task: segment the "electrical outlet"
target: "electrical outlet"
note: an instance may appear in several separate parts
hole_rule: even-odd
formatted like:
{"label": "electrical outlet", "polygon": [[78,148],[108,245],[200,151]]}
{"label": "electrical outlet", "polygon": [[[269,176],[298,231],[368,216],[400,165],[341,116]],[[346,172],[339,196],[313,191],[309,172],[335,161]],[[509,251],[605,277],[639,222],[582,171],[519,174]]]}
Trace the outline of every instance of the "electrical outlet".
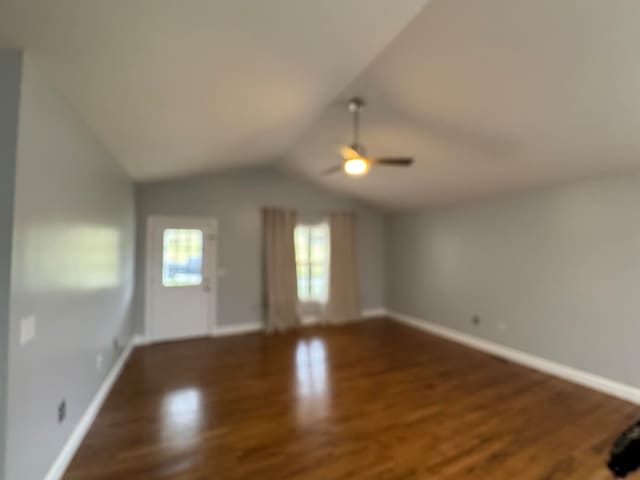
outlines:
{"label": "electrical outlet", "polygon": [[102,371],[103,365],[103,355],[100,353],[99,352],[96,356],[96,367],[97,371]]}
{"label": "electrical outlet", "polygon": [[480,325],[480,317],[478,315],[474,315],[471,320],[473,325],[477,326]]}
{"label": "electrical outlet", "polygon": [[58,423],[60,423],[64,422],[65,418],[66,418],[67,410],[66,400],[62,400],[58,407]]}

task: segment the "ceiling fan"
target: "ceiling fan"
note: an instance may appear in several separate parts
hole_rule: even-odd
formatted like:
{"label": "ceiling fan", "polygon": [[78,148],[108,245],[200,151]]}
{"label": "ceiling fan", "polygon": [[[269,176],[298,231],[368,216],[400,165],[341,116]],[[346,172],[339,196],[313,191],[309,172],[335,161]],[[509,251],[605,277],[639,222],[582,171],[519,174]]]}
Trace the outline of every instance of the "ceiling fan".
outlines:
{"label": "ceiling fan", "polygon": [[364,99],[356,97],[350,100],[348,104],[348,110],[352,113],[353,127],[353,143],[349,146],[344,146],[340,148],[340,154],[343,158],[343,162],[325,170],[322,174],[327,175],[338,172],[342,170],[349,175],[354,176],[361,176],[366,174],[372,166],[410,167],[413,163],[414,159],[410,157],[393,157],[371,158],[367,156],[367,151],[363,144],[359,143],[360,129],[360,114],[365,105]]}

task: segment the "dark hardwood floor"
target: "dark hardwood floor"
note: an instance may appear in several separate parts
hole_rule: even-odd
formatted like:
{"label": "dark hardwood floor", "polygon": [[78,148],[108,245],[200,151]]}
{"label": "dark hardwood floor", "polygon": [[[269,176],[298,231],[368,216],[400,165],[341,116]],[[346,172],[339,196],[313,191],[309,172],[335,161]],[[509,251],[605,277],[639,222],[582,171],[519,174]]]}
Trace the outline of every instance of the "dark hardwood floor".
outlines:
{"label": "dark hardwood floor", "polygon": [[67,472],[66,480],[123,479],[250,479],[260,480],[417,479],[594,480],[610,478],[603,466],[609,447],[616,434],[640,415],[635,406],[483,354],[383,319],[346,326],[317,328],[273,336],[256,335],[178,342],[136,349]]}

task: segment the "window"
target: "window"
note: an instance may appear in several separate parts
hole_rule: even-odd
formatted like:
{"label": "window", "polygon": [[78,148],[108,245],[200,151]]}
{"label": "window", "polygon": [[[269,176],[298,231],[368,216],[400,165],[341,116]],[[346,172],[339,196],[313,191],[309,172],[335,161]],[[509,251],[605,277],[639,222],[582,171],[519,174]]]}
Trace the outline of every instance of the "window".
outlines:
{"label": "window", "polygon": [[300,301],[325,303],[328,298],[329,266],[330,245],[329,240],[329,226],[325,223],[314,225],[298,225],[295,229],[295,249],[296,257],[298,297]]}
{"label": "window", "polygon": [[192,229],[165,229],[163,233],[163,251],[162,278],[163,286],[168,287],[180,287],[201,285],[202,281],[203,235],[202,230]]}

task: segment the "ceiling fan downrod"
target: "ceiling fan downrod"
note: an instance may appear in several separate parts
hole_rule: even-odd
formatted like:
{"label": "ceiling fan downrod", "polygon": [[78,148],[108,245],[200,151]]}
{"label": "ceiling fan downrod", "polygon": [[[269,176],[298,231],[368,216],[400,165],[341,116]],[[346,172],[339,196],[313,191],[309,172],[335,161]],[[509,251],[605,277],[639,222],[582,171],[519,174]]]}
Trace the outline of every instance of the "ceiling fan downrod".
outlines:
{"label": "ceiling fan downrod", "polygon": [[348,101],[348,109],[352,114],[353,138],[353,142],[351,147],[362,156],[366,155],[363,148],[360,144],[360,113],[365,105],[365,101],[360,97],[354,97]]}

